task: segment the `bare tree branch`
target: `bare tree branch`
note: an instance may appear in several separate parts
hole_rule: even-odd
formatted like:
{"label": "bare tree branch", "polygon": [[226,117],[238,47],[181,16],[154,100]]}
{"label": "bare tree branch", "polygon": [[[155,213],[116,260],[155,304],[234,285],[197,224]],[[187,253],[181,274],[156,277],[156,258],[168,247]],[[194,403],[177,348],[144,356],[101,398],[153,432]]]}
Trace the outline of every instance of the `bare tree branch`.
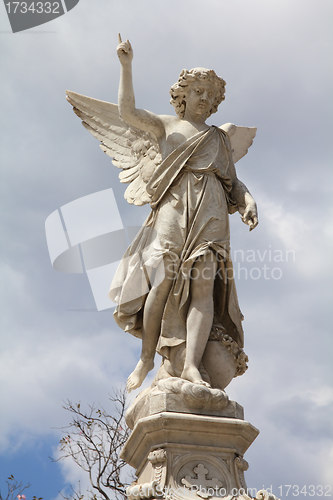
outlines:
{"label": "bare tree branch", "polygon": [[113,499],[122,500],[126,497],[126,488],[129,484],[126,480],[125,467],[128,468],[127,464],[119,457],[120,452],[126,441],[130,432],[125,422],[126,395],[125,391],[115,393],[109,397],[111,408],[109,412],[103,408],[99,409],[94,405],[89,405],[87,410],[81,408],[81,403],[74,404],[70,401],[65,402],[64,409],[72,415],[72,421],[63,429],[66,433],[60,441],[60,455],[55,461],[71,458],[81,469],[87,472],[92,489],[82,494],[80,488],[76,492],[73,488],[69,497],[64,496],[64,500],[109,500]]}
{"label": "bare tree branch", "polygon": [[[12,474],[6,479],[6,492],[0,491],[0,500],[25,500],[24,490],[30,488],[31,484],[25,484],[21,481],[16,480]],[[34,496],[32,500],[43,500],[42,498],[38,498]]]}

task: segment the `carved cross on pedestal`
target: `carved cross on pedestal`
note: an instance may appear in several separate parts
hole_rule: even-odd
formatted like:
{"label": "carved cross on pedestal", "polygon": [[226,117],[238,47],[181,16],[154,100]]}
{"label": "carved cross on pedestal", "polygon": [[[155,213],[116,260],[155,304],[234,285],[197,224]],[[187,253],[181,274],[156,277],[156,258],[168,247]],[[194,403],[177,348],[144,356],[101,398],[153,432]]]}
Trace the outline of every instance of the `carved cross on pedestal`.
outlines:
{"label": "carved cross on pedestal", "polygon": [[222,482],[215,478],[208,479],[207,476],[209,472],[203,464],[199,464],[192,469],[196,477],[192,477],[191,475],[186,475],[181,481],[183,485],[190,489],[196,487],[196,494],[203,498],[207,498],[212,495],[206,491],[210,488],[214,488],[212,489],[220,488],[223,486]]}

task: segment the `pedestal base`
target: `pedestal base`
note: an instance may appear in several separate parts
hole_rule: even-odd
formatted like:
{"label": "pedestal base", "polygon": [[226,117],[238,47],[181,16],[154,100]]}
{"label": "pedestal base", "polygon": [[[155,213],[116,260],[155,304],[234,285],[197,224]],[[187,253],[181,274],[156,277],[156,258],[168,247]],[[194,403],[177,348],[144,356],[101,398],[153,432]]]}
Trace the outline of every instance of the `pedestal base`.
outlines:
{"label": "pedestal base", "polygon": [[136,469],[137,480],[128,490],[129,498],[168,498],[176,500],[206,498],[216,499],[249,498],[244,492],[246,488],[244,473],[248,466],[242,456],[260,432],[249,423],[241,419],[170,412],[163,412],[139,419],[121,454],[122,458]]}
{"label": "pedestal base", "polygon": [[226,393],[222,390],[209,388],[202,385],[195,384],[183,379],[175,377],[171,377],[165,380],[161,380],[138,395],[126,413],[126,421],[128,426],[132,429],[139,420],[145,417],[163,412],[187,413],[191,414],[234,418],[244,420],[244,412],[242,406],[233,401],[230,401]]}

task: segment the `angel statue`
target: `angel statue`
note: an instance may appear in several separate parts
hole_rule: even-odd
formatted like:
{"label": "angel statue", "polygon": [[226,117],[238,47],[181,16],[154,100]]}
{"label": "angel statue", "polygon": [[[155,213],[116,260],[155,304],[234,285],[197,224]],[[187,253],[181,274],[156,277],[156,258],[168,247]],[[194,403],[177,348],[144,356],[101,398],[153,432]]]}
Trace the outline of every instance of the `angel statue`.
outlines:
{"label": "angel statue", "polygon": [[238,304],[230,255],[229,213],[239,212],[251,231],[258,224],[256,203],[246,186],[238,178],[233,164],[245,155],[255,136],[256,129],[226,124],[219,127],[206,125],[206,121],[224,99],[225,81],[212,70],[197,68],[182,71],[177,82],[170,88],[171,101],[177,116],[158,115],[146,110],[136,108],[132,80],[133,51],[129,40],[122,42],[120,36],[117,51],[121,66],[118,106],[68,91],[67,98],[87,129],[100,141],[102,150],[112,158],[115,165],[121,168],[120,181],[130,184],[125,192],[126,201],[135,205],[151,204],[151,212],[121,261],[111,286],[110,297],[118,304],[113,316],[122,329],[143,340],[140,360],[127,380],[128,391],[138,388],[154,365],[155,351],[162,355],[162,363],[155,380],[176,377],[208,387],[223,389],[233,377],[245,372],[247,358],[243,350],[242,315]]}

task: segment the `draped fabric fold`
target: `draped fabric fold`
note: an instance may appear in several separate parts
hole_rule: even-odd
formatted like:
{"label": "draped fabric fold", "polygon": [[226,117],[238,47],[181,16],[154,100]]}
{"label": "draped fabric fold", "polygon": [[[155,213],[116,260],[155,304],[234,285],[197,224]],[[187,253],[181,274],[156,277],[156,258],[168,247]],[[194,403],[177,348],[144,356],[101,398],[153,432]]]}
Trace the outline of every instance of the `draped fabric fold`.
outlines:
{"label": "draped fabric fold", "polygon": [[172,262],[173,269],[171,290],[165,302],[157,351],[168,359],[169,349],[186,342],[186,321],[191,295],[191,282],[195,278],[195,262],[200,258],[213,259],[218,264],[214,287],[214,325],[221,327],[243,348],[242,315],[239,308],[233,275],[229,244],[230,238],[228,213],[233,213],[237,208],[231,197],[232,182],[229,172],[230,163],[232,159],[228,137],[224,131],[212,126],[208,130],[199,133],[174,150],[157,168],[147,186],[147,190],[151,198],[152,211],[122,259],[111,286],[110,297],[118,304],[114,316],[120,327],[138,337],[142,337],[142,323],[146,298],[152,287],[157,286],[165,279],[165,261]]}

